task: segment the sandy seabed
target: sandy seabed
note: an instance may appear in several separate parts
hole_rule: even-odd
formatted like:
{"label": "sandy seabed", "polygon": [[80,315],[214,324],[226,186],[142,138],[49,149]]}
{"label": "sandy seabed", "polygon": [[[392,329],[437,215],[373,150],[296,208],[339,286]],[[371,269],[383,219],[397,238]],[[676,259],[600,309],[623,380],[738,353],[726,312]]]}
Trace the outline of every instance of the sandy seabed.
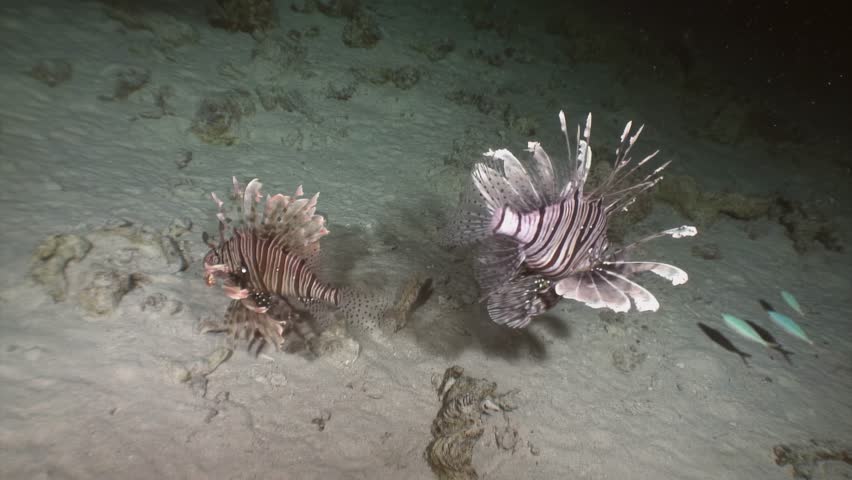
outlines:
{"label": "sandy seabed", "polygon": [[[440,401],[434,385],[448,367],[459,364],[469,376],[496,381],[500,392],[515,391],[515,409],[482,415],[484,433],[474,449],[473,465],[482,479],[788,479],[790,467],[776,466],[773,446],[817,441],[852,447],[851,254],[814,247],[800,254],[777,219],[738,220],[722,215],[690,240],[661,239],[643,247],[643,256],[679,265],[690,273],[690,282],[677,288],[657,279],[646,282],[662,304],[658,312],[613,316],[567,301],[523,332],[498,328],[479,311],[467,253],[437,247],[436,232],[466,181],[473,156],[490,148],[521,150],[532,137],[556,153],[562,146],[555,113],[564,107],[573,124],[593,110],[601,162],[629,118],[648,125],[636,149],[661,149],[676,174],[699,178],[703,187],[760,196],[781,190],[793,197],[832,184],[832,171],[780,156],[768,170],[748,166],[775,155],[758,140],[729,144],[698,136],[664,87],[620,80],[611,64],[567,65],[541,47],[554,39],[531,31],[508,59],[495,32],[473,31],[460,6],[439,11],[386,1],[369,3],[383,34],[375,48],[348,48],[340,41],[346,19],[280,8],[280,32],[291,40],[260,51],[251,35],[214,29],[198,11],[143,12],[137,24],[117,14],[101,2],[4,1],[0,9],[0,265],[0,478],[262,478],[323,479],[434,478],[423,455]],[[433,293],[400,331],[380,338],[361,338],[356,361],[266,351],[256,357],[239,348],[220,366],[215,357],[227,343],[223,336],[198,334],[199,322],[221,317],[229,300],[202,281],[203,231],[217,231],[210,191],[227,192],[231,176],[263,179],[266,191],[321,191],[320,208],[332,233],[323,240],[325,268],[334,283],[383,288],[399,285],[412,274],[427,274],[433,281]],[[772,329],[792,355],[789,361],[724,329],[719,313],[728,312],[772,328],[757,300],[784,307],[779,291],[794,292],[807,316],[795,317],[816,343],[812,346]],[[80,261],[70,257],[58,295],[33,278],[34,251],[56,234],[81,236],[90,244]],[[228,127],[229,145],[204,142],[195,128],[201,101],[223,92],[240,92],[241,119]],[[653,213],[630,231],[630,238],[690,222],[672,205],[655,201]],[[850,238],[849,193],[829,186],[839,238]],[[701,334],[698,321],[718,329],[751,355],[748,365]],[[86,286],[114,283],[111,272],[133,273],[115,303]],[[812,478],[850,478],[851,467],[831,461],[813,468]],[[441,44],[452,37],[454,49],[432,62],[419,46]],[[275,86],[286,94],[268,110],[260,93]],[[422,32],[423,15],[435,15],[432,30]]]}

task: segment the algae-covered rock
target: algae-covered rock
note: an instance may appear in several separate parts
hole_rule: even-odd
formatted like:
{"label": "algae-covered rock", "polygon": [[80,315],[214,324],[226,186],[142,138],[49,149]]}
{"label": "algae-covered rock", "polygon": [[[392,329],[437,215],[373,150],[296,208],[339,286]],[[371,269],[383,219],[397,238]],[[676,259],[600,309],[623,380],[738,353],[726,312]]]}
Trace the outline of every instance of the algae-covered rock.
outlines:
{"label": "algae-covered rock", "polygon": [[798,253],[802,254],[812,249],[815,245],[820,244],[827,250],[838,252],[842,252],[844,247],[834,223],[814,204],[798,202],[780,198],[776,204],[779,223],[785,227],[788,236],[793,243],[793,247]]}
{"label": "algae-covered rock", "polygon": [[69,262],[82,260],[92,247],[91,242],[81,236],[68,234],[50,236],[36,248],[33,257],[34,262],[31,268],[31,274],[36,281],[44,286],[53,299],[58,302],[66,298],[68,286],[65,270]]}
{"label": "algae-covered rock", "polygon": [[235,89],[218,93],[205,97],[200,104],[195,116],[191,129],[202,141],[212,144],[218,144],[231,145],[237,141],[238,137],[237,129],[243,117],[253,115],[256,110],[251,94],[247,91],[239,89]]}
{"label": "algae-covered rock", "polygon": [[517,406],[516,391],[511,391],[504,394],[497,394],[497,383],[484,379],[479,379],[466,376],[462,367],[452,366],[446,370],[440,382],[436,376],[433,381],[442,403],[431,428],[433,439],[427,447],[425,457],[435,475],[441,480],[471,480],[479,477],[472,463],[472,459],[474,447],[485,431],[482,415],[514,410]]}
{"label": "algae-covered rock", "polygon": [[349,19],[344,27],[342,35],[343,43],[347,46],[353,48],[371,48],[375,46],[382,37],[382,32],[375,18],[364,12],[359,12]]}
{"label": "algae-covered rock", "polygon": [[90,313],[97,315],[104,315],[113,311],[119,304],[122,299],[134,286],[134,280],[133,275],[110,269],[91,272],[86,275],[84,286],[80,292],[79,299],[80,305]]}
{"label": "algae-covered rock", "polygon": [[273,0],[216,0],[208,10],[208,20],[212,26],[230,31],[237,31],[249,33],[269,30],[277,25],[277,14]]}

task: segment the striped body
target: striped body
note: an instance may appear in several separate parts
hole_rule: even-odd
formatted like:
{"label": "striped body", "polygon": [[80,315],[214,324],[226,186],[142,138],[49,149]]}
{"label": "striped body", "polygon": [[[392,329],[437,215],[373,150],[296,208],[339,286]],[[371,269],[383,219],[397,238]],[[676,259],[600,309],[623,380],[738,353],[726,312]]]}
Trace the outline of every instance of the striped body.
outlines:
{"label": "striped body", "polygon": [[340,300],[340,289],[321,283],[309,268],[305,259],[288,252],[278,236],[257,236],[251,229],[234,229],[233,236],[220,247],[214,250],[220,262],[226,266],[239,282],[241,287],[257,293],[275,294],[287,297],[296,297],[305,302],[319,300],[337,306]]}
{"label": "striped body", "polygon": [[508,207],[504,207],[495,217],[494,234],[507,236],[518,242],[523,253],[525,265],[529,271],[551,280],[559,280],[578,271],[589,269],[607,247],[606,231],[607,225],[607,215],[600,199],[584,199],[579,190],[575,190],[558,203],[547,205],[529,212],[519,213]]}

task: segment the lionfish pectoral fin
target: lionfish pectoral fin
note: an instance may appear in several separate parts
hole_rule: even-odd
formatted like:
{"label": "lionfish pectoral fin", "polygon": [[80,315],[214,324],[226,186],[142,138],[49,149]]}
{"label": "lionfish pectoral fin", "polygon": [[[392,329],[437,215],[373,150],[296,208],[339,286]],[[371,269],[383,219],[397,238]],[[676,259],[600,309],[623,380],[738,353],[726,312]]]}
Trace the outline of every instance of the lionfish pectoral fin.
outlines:
{"label": "lionfish pectoral fin", "polygon": [[512,280],[497,290],[490,292],[486,299],[486,308],[493,322],[512,328],[525,328],[535,316],[544,313],[556,304],[547,296],[550,289],[550,283],[538,277],[524,276]]}
{"label": "lionfish pectoral fin", "polygon": [[598,271],[587,271],[573,275],[561,280],[555,284],[555,292],[561,297],[578,301],[592,308],[607,308],[617,312],[625,312],[630,310],[631,304],[627,293],[617,284]]}
{"label": "lionfish pectoral fin", "polygon": [[564,298],[576,300],[592,308],[608,308],[616,312],[626,312],[630,310],[632,301],[638,311],[656,311],[660,305],[654,296],[646,289],[622,275],[608,270],[599,269],[592,271],[579,273],[563,279],[556,283],[555,290],[558,295]]}
{"label": "lionfish pectoral fin", "polygon": [[249,290],[233,285],[223,285],[223,289],[227,297],[236,300],[242,300],[248,298],[250,294]]}
{"label": "lionfish pectoral fin", "polygon": [[657,311],[660,305],[657,299],[646,289],[623,275],[610,271],[604,270],[603,272],[614,286],[631,298],[637,310],[641,312],[648,311]]}
{"label": "lionfish pectoral fin", "polygon": [[517,275],[523,263],[524,258],[517,244],[512,239],[496,237],[488,240],[481,245],[475,262],[474,269],[476,277],[481,289],[487,296],[489,292],[500,290],[511,279]]}
{"label": "lionfish pectoral fin", "polygon": [[674,285],[680,285],[688,282],[688,274],[683,270],[673,265],[658,262],[636,261],[615,261],[611,262],[605,262],[605,266],[614,267],[613,270],[617,271],[626,275],[639,272],[649,271],[669,281]]}

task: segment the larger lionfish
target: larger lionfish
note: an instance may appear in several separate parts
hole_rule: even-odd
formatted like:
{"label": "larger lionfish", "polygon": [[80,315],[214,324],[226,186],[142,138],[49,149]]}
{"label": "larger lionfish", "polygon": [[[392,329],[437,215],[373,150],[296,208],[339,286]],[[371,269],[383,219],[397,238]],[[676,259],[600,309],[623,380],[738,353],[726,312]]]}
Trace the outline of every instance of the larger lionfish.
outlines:
{"label": "larger lionfish", "polygon": [[629,184],[624,180],[655,156],[655,152],[631,166],[628,155],[643,127],[631,136],[632,123],[628,122],[620,138],[612,171],[602,183],[589,191],[584,190],[592,162],[592,150],[589,144],[592,114],[587,117],[584,131],[577,130],[576,150],[572,151],[564,114],[560,110],[559,119],[569,152],[568,171],[564,181],[539,142],[528,142],[530,159],[523,164],[508,150],[487,151],[484,159],[473,167],[472,178],[473,187],[460,212],[448,229],[448,242],[455,245],[475,243],[479,245],[475,269],[489,316],[494,322],[516,328],[524,327],[536,316],[552,308],[560,297],[579,301],[593,308],[608,308],[618,312],[631,310],[631,300],[638,311],[656,311],[660,304],[649,291],[629,278],[634,273],[650,271],[678,285],[687,281],[688,276],[682,269],[664,263],[626,260],[625,255],[638,244],[664,235],[679,238],[697,234],[695,227],[685,226],[664,231],[620,248],[611,248],[606,234],[609,216],[627,208],[639,194],[649,189],[662,179],[659,174],[669,163],[663,164],[636,183]]}

